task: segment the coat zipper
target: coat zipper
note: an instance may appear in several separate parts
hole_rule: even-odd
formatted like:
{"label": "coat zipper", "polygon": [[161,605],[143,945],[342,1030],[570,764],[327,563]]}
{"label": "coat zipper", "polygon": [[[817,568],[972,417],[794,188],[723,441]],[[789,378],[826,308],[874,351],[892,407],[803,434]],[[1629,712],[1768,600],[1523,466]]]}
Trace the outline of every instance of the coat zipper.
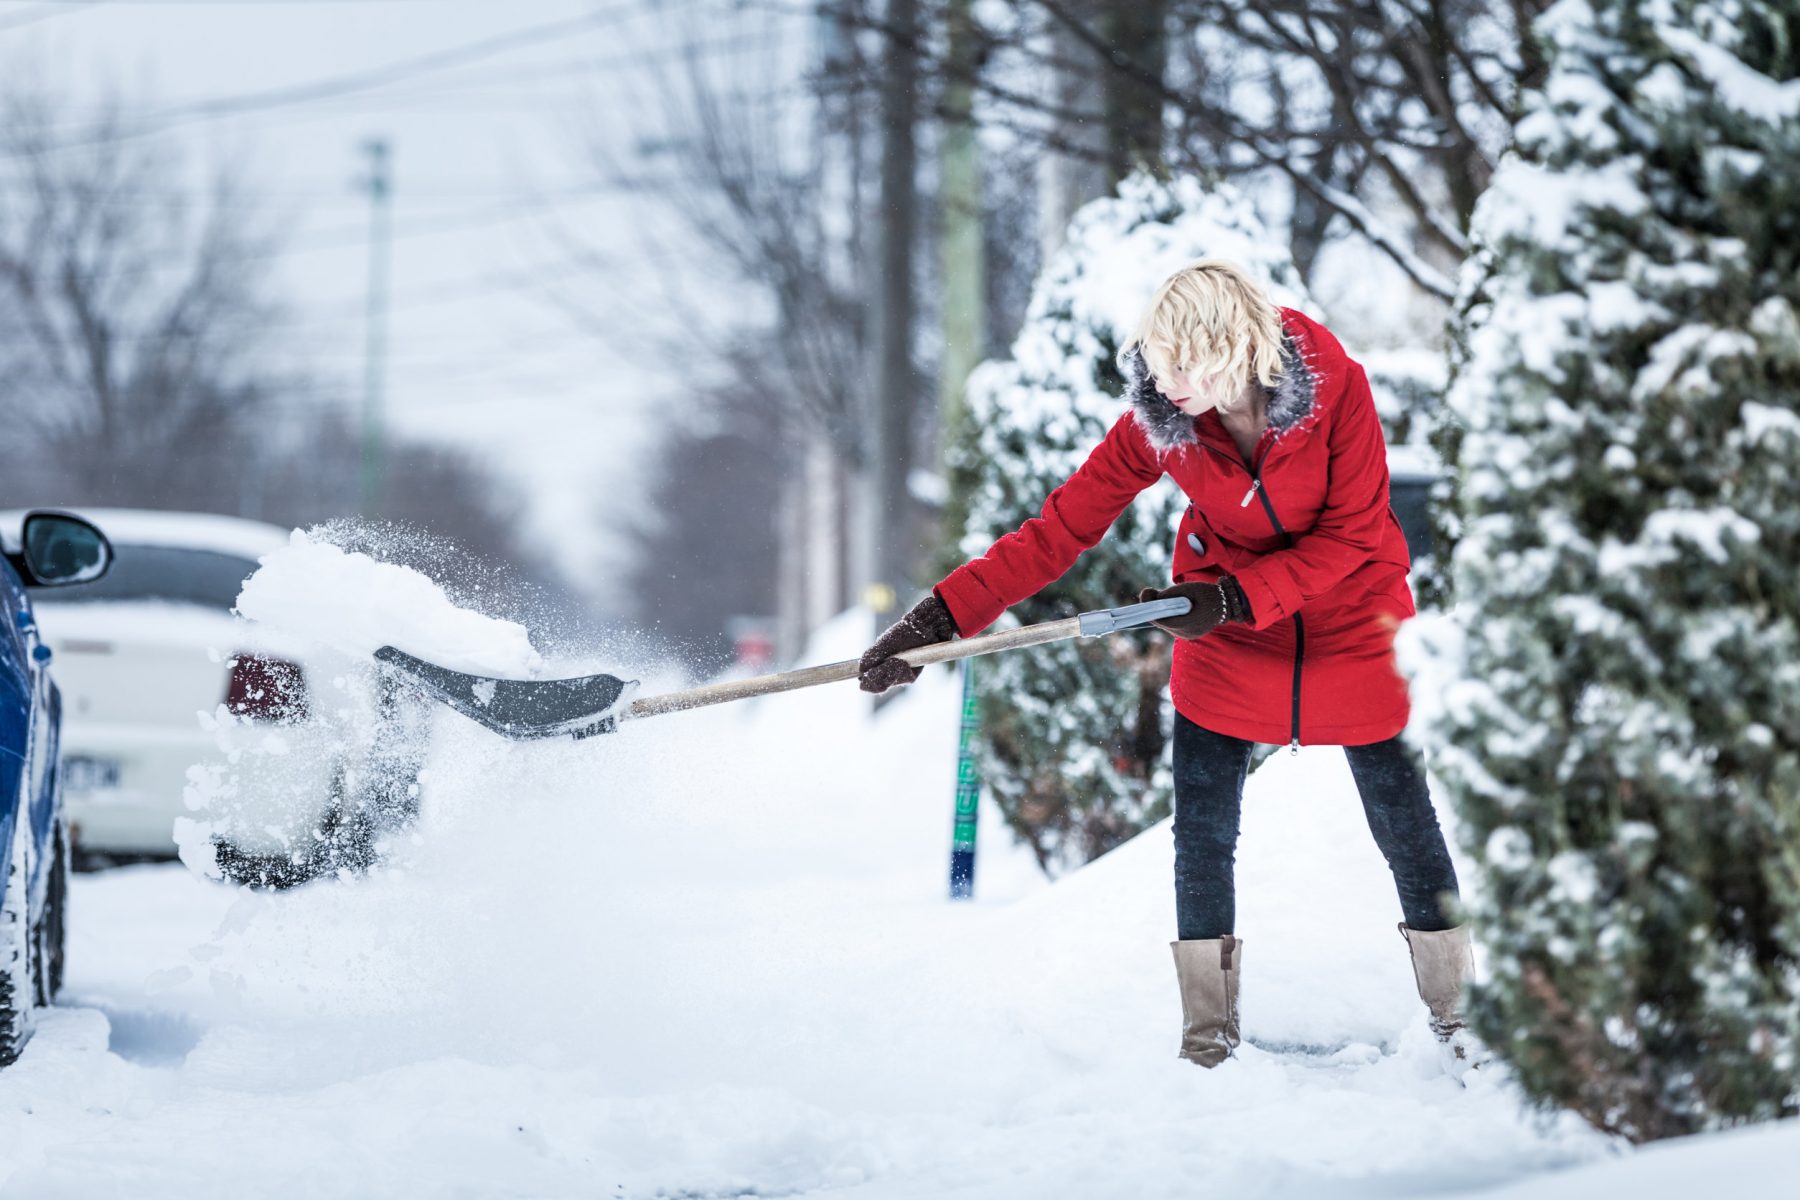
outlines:
{"label": "coat zipper", "polygon": [[[1270,443],[1247,469],[1241,459],[1236,459],[1214,446],[1206,445],[1209,449],[1252,475],[1252,485],[1240,503],[1240,507],[1247,507],[1252,499],[1260,497],[1264,510],[1276,533],[1282,537],[1286,546],[1291,547],[1294,539],[1280,523],[1260,476],[1260,467],[1274,443]],[[1300,720],[1302,668],[1304,653],[1304,626],[1302,616],[1297,613],[1293,615],[1296,642],[1292,682],[1291,732],[1290,753],[1298,755],[1300,747]]]}

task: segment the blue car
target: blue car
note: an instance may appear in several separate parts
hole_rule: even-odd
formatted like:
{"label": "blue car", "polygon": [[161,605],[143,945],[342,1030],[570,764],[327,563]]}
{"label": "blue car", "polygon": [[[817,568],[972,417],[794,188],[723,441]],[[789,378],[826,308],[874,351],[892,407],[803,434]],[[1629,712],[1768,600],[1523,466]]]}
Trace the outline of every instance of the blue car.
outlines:
{"label": "blue car", "polygon": [[0,630],[0,1068],[16,1060],[30,1034],[34,1007],[50,1004],[62,981],[69,857],[58,770],[60,695],[50,673],[50,650],[40,640],[27,587],[50,587],[91,581],[106,573],[113,553],[104,535],[89,522],[65,513],[35,510],[24,517],[16,544],[1,536],[0,597],[5,603],[4,628]]}

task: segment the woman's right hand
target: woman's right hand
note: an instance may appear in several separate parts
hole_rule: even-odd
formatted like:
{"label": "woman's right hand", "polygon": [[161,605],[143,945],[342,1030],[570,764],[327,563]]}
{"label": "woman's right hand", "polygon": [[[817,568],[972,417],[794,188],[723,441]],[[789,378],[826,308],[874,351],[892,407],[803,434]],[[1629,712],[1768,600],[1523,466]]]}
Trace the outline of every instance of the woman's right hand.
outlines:
{"label": "woman's right hand", "polygon": [[1231,622],[1251,623],[1250,609],[1234,576],[1226,575],[1217,582],[1196,582],[1179,584],[1163,589],[1143,588],[1137,597],[1140,603],[1177,597],[1190,600],[1192,606],[1189,613],[1182,616],[1152,622],[1156,627],[1186,641],[1204,636],[1219,625]]}
{"label": "woman's right hand", "polygon": [[922,669],[895,657],[900,652],[953,639],[957,632],[954,621],[942,600],[933,591],[885,631],[859,659],[859,687],[865,692],[880,693],[892,687],[917,681]]}

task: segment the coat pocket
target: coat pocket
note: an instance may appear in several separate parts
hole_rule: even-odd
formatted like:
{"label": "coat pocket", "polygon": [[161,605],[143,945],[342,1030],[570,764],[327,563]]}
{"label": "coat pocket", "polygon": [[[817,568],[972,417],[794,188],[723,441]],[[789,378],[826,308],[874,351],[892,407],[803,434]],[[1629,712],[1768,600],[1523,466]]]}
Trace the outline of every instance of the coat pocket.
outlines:
{"label": "coat pocket", "polygon": [[1195,504],[1189,503],[1178,524],[1171,573],[1176,582],[1186,582],[1198,578],[1211,580],[1231,571],[1235,564],[1235,557],[1221,541],[1212,527]]}

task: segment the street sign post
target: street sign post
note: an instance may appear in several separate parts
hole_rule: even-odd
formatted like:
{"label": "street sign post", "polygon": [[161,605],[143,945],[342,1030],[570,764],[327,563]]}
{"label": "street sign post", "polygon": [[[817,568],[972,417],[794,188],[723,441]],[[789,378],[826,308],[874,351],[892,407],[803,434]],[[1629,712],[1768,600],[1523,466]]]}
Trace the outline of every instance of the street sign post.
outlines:
{"label": "street sign post", "polygon": [[974,659],[965,659],[961,661],[962,700],[950,874],[950,895],[952,899],[971,899],[973,890],[980,783],[975,741],[980,725],[979,703],[974,684]]}

